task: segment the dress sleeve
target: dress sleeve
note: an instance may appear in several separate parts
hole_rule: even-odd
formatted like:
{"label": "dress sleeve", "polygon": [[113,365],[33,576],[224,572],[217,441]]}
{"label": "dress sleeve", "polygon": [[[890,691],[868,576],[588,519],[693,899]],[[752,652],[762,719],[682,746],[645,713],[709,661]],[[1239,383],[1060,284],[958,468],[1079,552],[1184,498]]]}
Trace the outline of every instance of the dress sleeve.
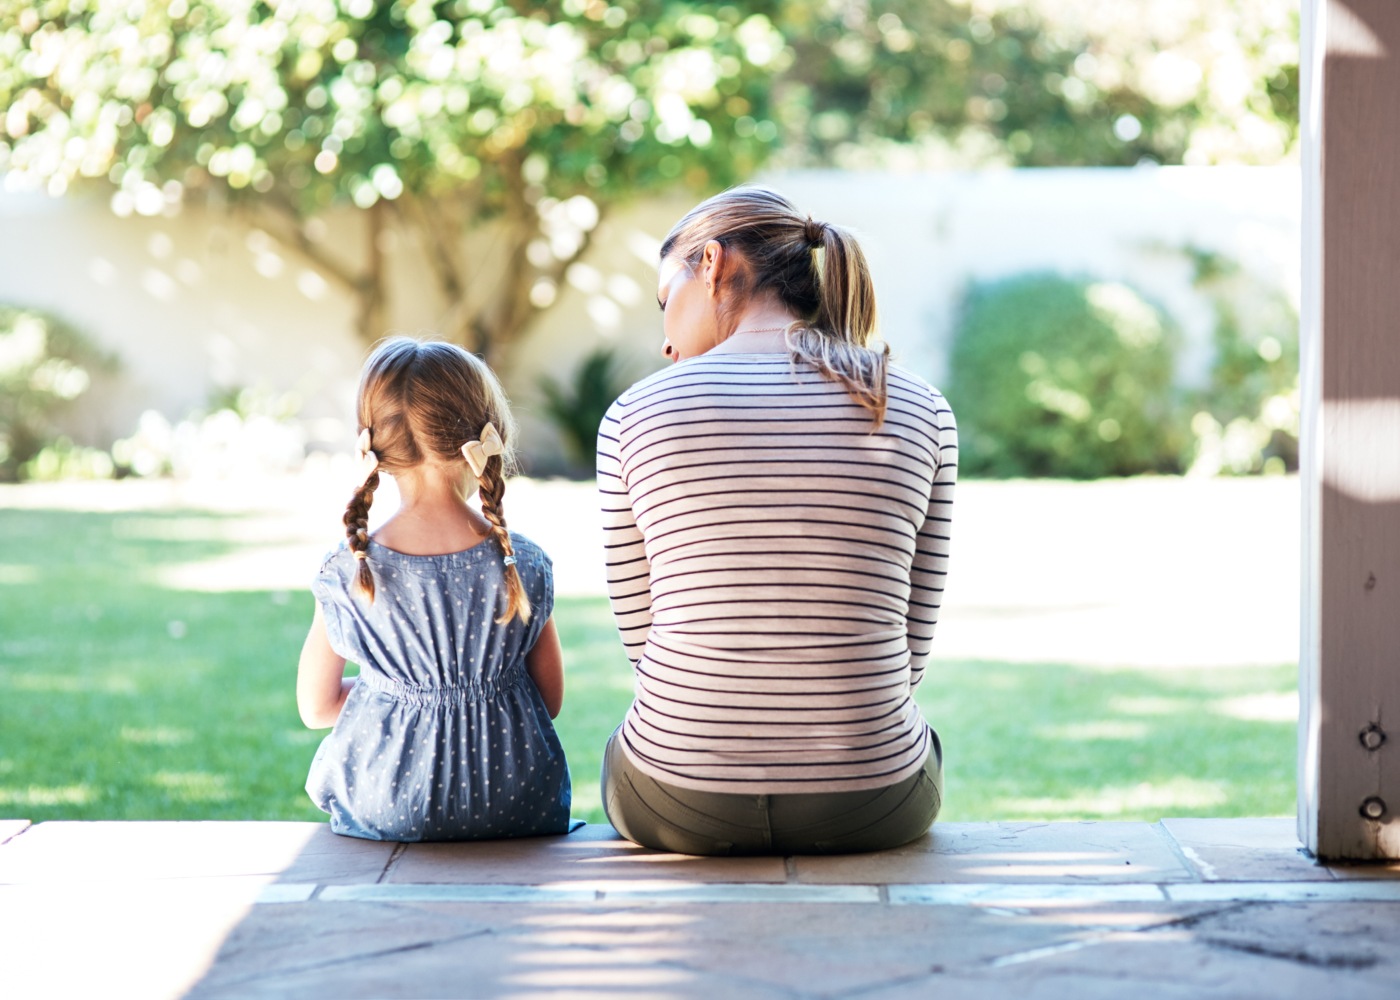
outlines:
{"label": "dress sleeve", "polygon": [[[528,578],[522,577],[531,605],[531,614],[524,649],[528,651],[534,647],[545,624],[553,613],[555,600],[552,560],[544,550],[533,543],[527,543],[529,547],[530,572]],[[516,544],[517,557],[524,545]]]}
{"label": "dress sleeve", "polygon": [[650,569],[642,534],[636,523],[621,463],[623,430],[621,399],[608,410],[600,426],[597,447],[597,477],[603,525],[603,538],[609,596],[616,623],[628,658],[636,666],[642,654],[652,621],[650,579]]}
{"label": "dress sleeve", "polygon": [[917,687],[923,678],[929,659],[947,577],[954,489],[957,475],[957,431],[953,413],[941,395],[934,391],[932,399],[933,412],[931,422],[938,443],[937,462],[926,517],[916,539],[916,549],[911,572],[911,592],[907,622],[908,643],[911,654],[911,688]]}
{"label": "dress sleeve", "polygon": [[365,653],[356,628],[357,615],[351,590],[351,582],[345,574],[346,548],[343,543],[327,555],[312,582],[311,590],[321,608],[326,627],[328,641],[337,655],[352,662],[363,663]]}

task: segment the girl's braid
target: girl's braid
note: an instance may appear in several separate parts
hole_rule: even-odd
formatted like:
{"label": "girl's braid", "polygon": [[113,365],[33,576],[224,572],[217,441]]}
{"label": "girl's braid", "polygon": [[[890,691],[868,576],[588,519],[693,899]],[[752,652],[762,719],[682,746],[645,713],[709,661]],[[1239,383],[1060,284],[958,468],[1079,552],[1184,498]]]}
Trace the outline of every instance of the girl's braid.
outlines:
{"label": "girl's braid", "polygon": [[482,512],[492,526],[492,531],[501,546],[506,560],[507,605],[505,611],[496,621],[503,625],[518,614],[523,622],[528,622],[531,614],[531,605],[515,564],[515,559],[503,511],[503,497],[505,489],[503,461],[500,456],[491,456],[487,460],[479,480],[479,493]]}
{"label": "girl's braid", "polygon": [[373,471],[353,493],[343,518],[349,547],[358,563],[356,586],[372,603],[375,595],[375,584],[368,560],[368,515],[380,478],[378,471]]}

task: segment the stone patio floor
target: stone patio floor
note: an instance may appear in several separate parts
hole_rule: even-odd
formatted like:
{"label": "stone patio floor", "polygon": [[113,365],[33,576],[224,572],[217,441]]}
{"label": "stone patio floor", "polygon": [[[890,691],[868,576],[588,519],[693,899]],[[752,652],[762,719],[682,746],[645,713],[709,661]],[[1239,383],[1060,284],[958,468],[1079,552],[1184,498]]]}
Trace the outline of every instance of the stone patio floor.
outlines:
{"label": "stone patio floor", "polygon": [[865,856],[699,859],[647,851],[624,842],[607,826],[588,826],[567,837],[471,844],[392,845],[335,837],[323,824],[247,822],[0,822],[0,997],[563,997],[884,998],[1365,997],[1400,997],[1400,865],[1320,867],[1299,851],[1292,818],[1093,822],[944,824],[904,849]]}

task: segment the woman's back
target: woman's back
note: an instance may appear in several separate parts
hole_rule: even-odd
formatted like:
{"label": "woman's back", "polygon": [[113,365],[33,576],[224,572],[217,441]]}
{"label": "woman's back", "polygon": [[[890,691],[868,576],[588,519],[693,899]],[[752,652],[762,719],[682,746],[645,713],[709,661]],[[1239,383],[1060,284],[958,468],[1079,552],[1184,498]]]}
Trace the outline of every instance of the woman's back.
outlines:
{"label": "woman's back", "polygon": [[879,428],[842,385],[786,355],[715,352],[685,361],[633,387],[613,406],[600,432],[599,465],[612,596],[628,654],[637,663],[638,695],[622,729],[625,749],[639,767],[661,780],[706,791],[767,793],[856,790],[891,785],[920,770],[929,749],[929,732],[910,694],[923,672],[942,590],[956,447],[952,415],[936,390],[897,367],[888,371],[888,412]]}

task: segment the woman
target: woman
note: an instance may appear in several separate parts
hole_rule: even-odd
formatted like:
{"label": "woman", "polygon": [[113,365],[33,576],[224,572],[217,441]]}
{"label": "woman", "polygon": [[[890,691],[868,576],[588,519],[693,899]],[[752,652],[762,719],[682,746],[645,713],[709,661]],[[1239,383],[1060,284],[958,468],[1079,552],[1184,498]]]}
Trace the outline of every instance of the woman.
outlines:
{"label": "woman", "polygon": [[925,833],[941,805],[941,747],[911,696],[926,668],[945,577],[957,445],[953,415],[938,392],[867,345],[875,324],[875,298],[864,255],[848,232],[805,216],[773,191],[748,186],[716,195],[690,212],[662,242],[658,290],[670,367],[632,387],[612,405],[599,431],[598,466],[612,607],[636,677],[636,700],[607,746],[603,770],[604,809],[619,833],[644,846],[692,854],[839,853],[896,847]]}

